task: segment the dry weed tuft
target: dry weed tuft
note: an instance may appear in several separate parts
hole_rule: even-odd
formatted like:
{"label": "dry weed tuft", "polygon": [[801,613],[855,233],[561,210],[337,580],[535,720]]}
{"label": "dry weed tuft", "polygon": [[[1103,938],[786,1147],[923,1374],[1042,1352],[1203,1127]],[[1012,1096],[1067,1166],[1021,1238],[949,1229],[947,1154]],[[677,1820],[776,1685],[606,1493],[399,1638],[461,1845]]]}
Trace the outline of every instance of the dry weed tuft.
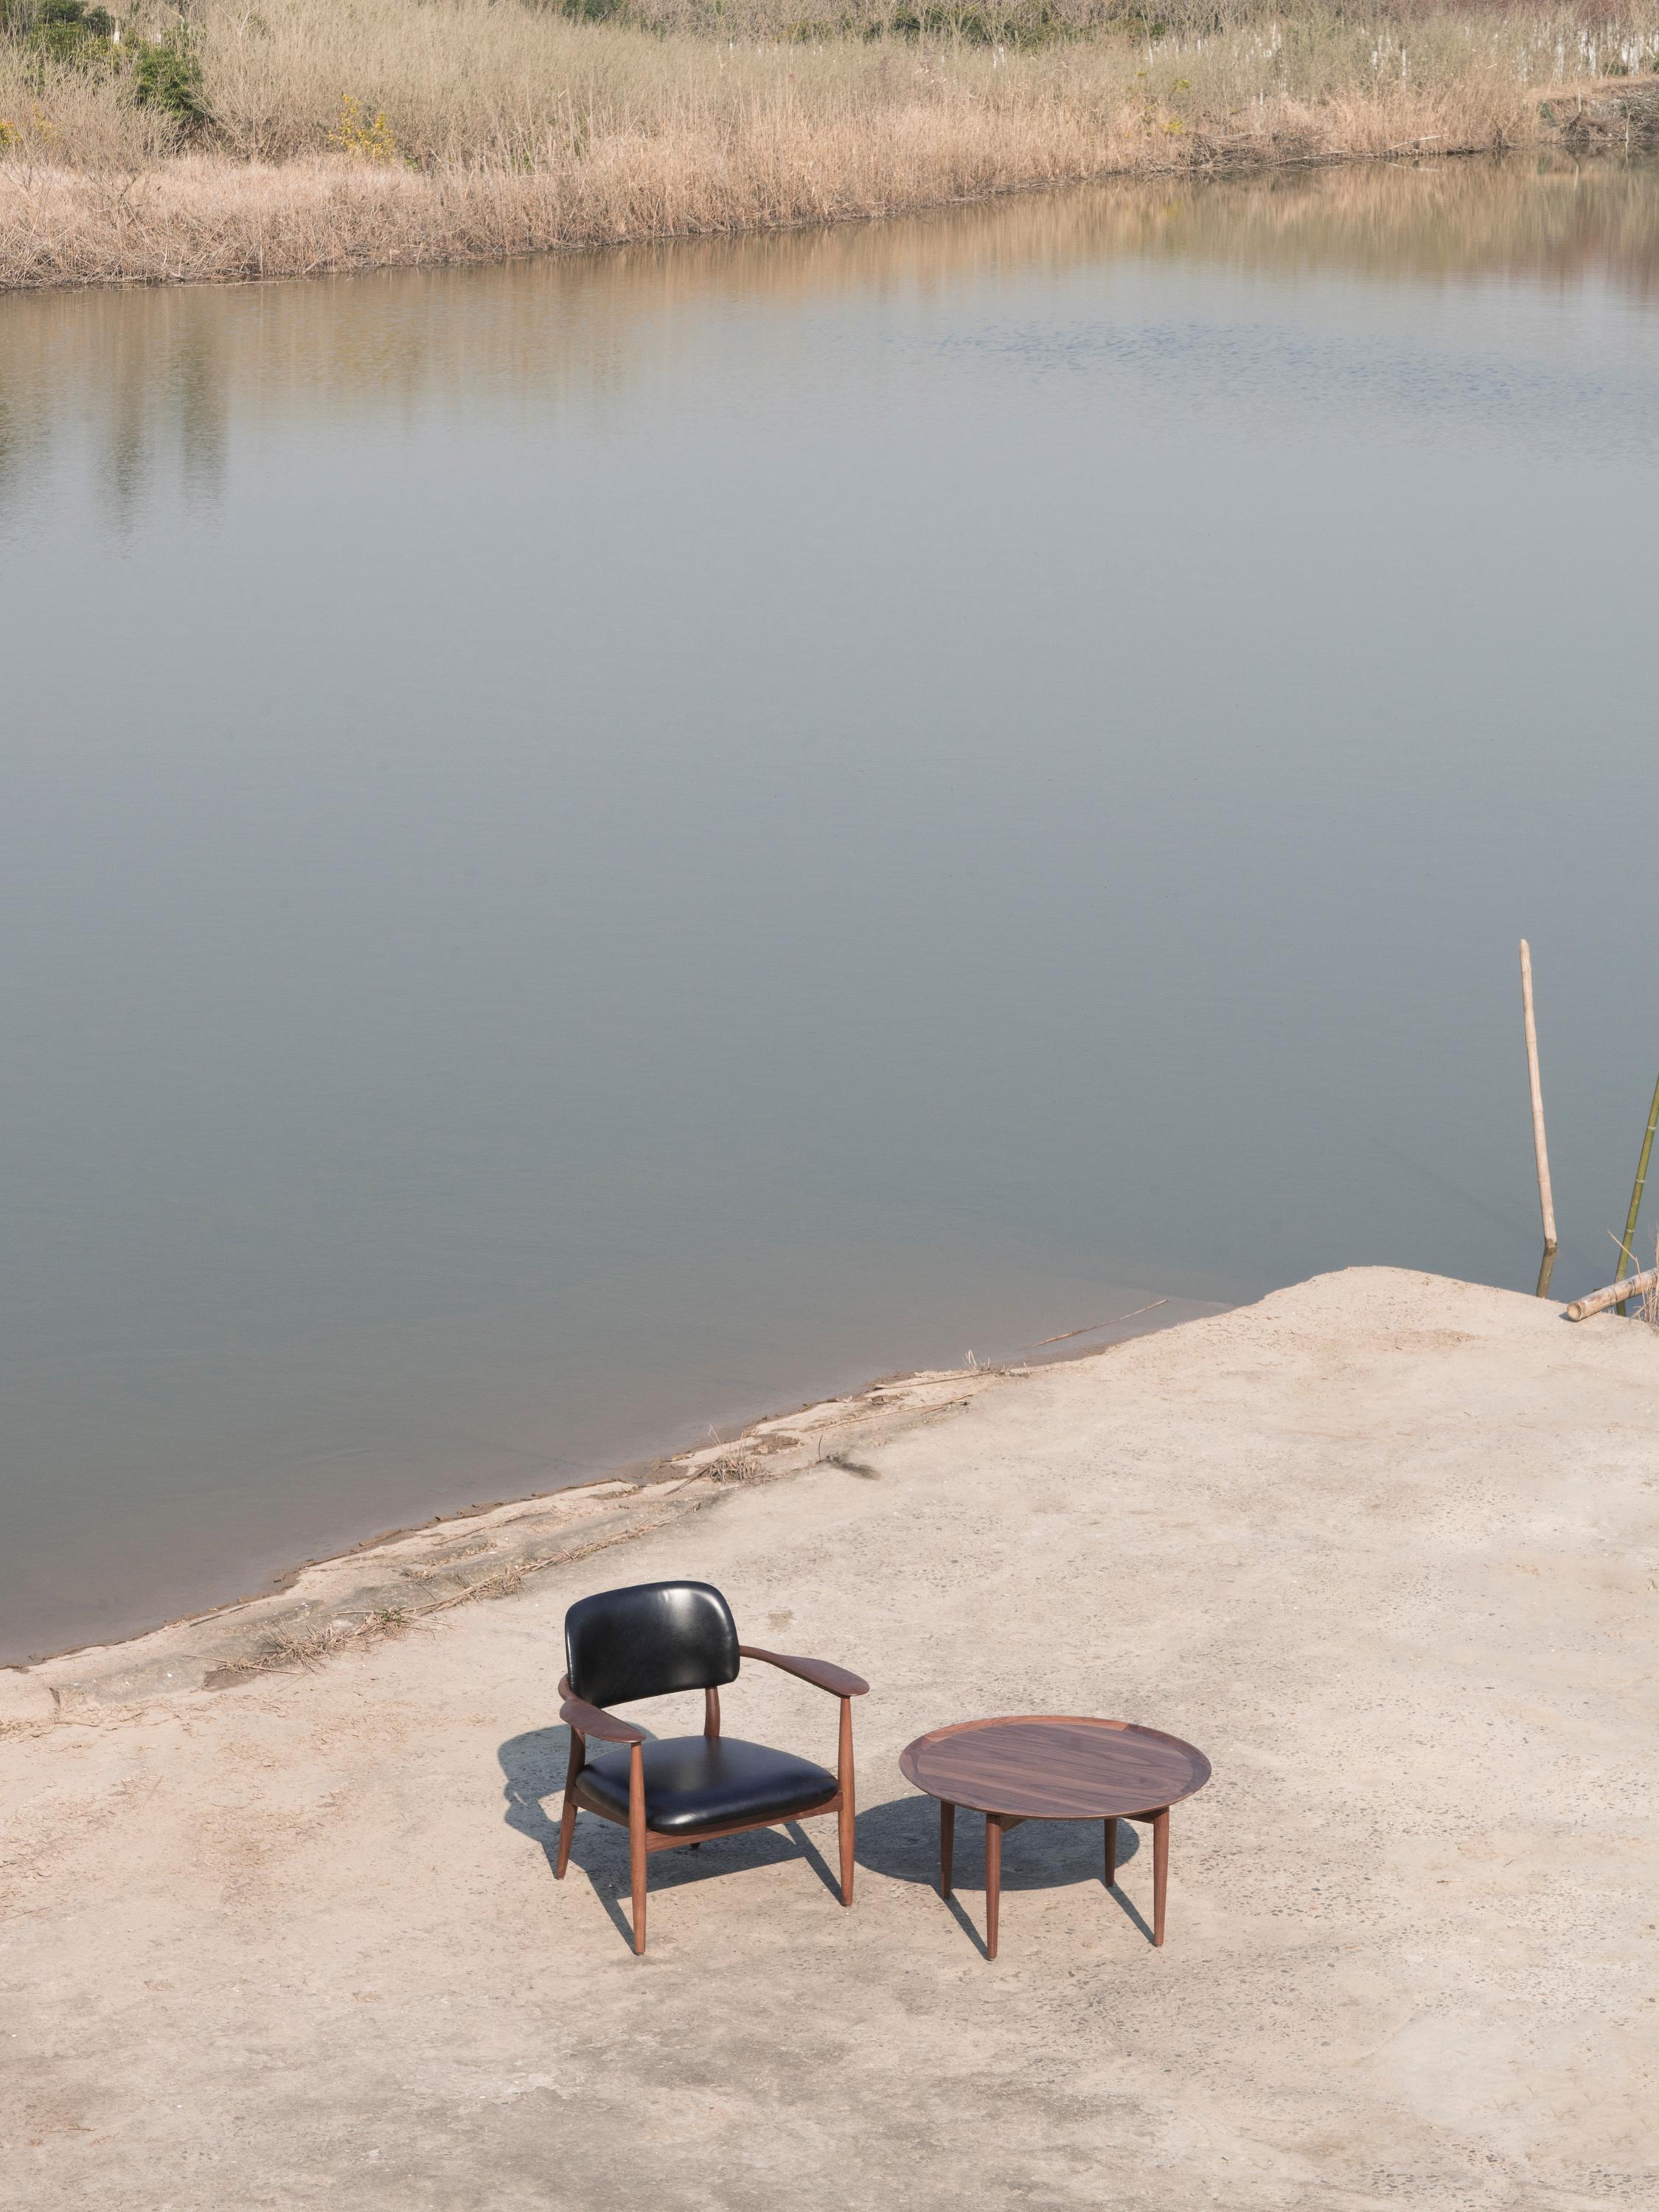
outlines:
{"label": "dry weed tuft", "polygon": [[348,1649],[375,1644],[401,1632],[409,1624],[408,1617],[398,1608],[378,1608],[356,1622],[336,1620],[310,1632],[279,1631],[256,1651],[226,1662],[215,1671],[215,1680],[222,1683],[234,1679],[294,1668],[314,1668],[325,1659]]}
{"label": "dry weed tuft", "polygon": [[696,1472],[725,1486],[751,1484],[765,1480],[768,1475],[767,1462],[749,1438],[738,1437],[728,1444],[716,1437],[722,1448],[718,1455],[702,1462]]}

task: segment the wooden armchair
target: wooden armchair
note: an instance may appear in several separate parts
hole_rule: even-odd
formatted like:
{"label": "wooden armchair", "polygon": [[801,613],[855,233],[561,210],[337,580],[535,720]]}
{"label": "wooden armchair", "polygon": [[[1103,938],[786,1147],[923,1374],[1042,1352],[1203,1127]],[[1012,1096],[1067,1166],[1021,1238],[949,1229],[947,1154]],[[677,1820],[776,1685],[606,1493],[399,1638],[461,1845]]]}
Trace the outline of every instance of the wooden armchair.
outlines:
{"label": "wooden armchair", "polygon": [[[646,1946],[646,1869],[648,1853],[801,1819],[838,1814],[842,1902],[850,1906],[854,1883],[854,1789],[851,1700],[870,1686],[862,1678],[830,1663],[740,1645],[726,1600],[709,1584],[687,1582],[641,1585],[595,1595],[570,1607],[565,1619],[568,1674],[560,1682],[561,1716],[573,1732],[555,1875],[566,1875],[579,1808],[627,1827],[629,1834],[634,1950],[642,1955]],[[744,1658],[768,1662],[840,1698],[838,1771],[720,1734],[720,1687],[736,1680]],[[605,1710],[611,1705],[696,1687],[704,1691],[705,1723],[702,1735],[649,1741],[641,1729]],[[590,1738],[619,1748],[590,1757]]]}

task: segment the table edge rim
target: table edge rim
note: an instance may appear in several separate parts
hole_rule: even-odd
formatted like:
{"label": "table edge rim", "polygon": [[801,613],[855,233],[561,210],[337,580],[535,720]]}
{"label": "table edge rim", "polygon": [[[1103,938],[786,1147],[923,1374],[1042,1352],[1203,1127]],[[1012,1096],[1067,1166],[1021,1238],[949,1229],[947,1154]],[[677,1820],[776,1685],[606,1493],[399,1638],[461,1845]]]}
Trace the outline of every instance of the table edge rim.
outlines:
{"label": "table edge rim", "polygon": [[[1078,1724],[1152,1737],[1164,1743],[1176,1746],[1200,1762],[1204,1771],[1188,1788],[1144,1809],[1147,1812],[1166,1809],[1194,1796],[1212,1778],[1213,1769],[1206,1753],[1187,1740],[1144,1723],[1109,1720],[1099,1715],[1025,1713],[983,1717],[941,1726],[913,1740],[897,1754],[901,1771],[918,1790],[939,1802],[961,1805],[975,1811],[1007,1814],[1017,1809],[1005,1805],[986,1806],[967,1797],[944,1798],[915,1771],[915,1755],[944,1739],[994,1726],[1022,1723],[1042,1726]],[[1022,1818],[1063,1820],[1133,1816],[1125,1813],[1114,1815],[1085,1814],[1029,1814]]]}

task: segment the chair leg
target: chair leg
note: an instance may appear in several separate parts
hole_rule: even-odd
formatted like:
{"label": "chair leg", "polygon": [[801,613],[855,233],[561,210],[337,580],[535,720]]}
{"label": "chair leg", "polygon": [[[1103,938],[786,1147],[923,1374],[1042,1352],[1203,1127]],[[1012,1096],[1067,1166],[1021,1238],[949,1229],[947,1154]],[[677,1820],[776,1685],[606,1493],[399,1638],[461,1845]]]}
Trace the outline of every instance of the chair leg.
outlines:
{"label": "chair leg", "polygon": [[849,1908],[854,1898],[855,1826],[855,1796],[851,1708],[851,1698],[842,1698],[838,1761],[838,1779],[840,1790],[839,1834],[842,1902]]}
{"label": "chair leg", "polygon": [[567,1872],[574,1837],[578,1808],[573,1793],[575,1782],[585,1763],[585,1740],[573,1729],[571,1735],[569,1759],[561,1818],[559,1840],[555,1870],[556,1879],[562,1879]]}
{"label": "chair leg", "polygon": [[630,1872],[634,1954],[643,1956],[646,1948],[647,1920],[647,1844],[641,1745],[635,1743],[631,1747],[629,1808]]}

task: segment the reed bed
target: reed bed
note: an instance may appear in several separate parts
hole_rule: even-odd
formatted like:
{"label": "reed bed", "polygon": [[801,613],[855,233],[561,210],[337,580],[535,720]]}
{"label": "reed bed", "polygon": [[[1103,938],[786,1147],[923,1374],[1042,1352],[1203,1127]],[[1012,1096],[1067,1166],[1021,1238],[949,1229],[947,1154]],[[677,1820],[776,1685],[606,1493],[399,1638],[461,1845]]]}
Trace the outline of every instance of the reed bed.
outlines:
{"label": "reed bed", "polygon": [[[1081,0],[915,15],[889,6],[821,19],[788,15],[775,0],[653,0],[657,15],[592,22],[511,0],[196,0],[187,19],[146,2],[109,52],[64,59],[15,28],[0,41],[0,286],[244,277],[447,260],[862,217],[1087,178],[1498,149],[1534,138],[1541,96],[1659,59],[1659,20],[1494,10],[1353,15],[1315,9],[1161,23]],[[185,58],[195,90],[184,112],[140,98],[131,56],[158,43]]]}

